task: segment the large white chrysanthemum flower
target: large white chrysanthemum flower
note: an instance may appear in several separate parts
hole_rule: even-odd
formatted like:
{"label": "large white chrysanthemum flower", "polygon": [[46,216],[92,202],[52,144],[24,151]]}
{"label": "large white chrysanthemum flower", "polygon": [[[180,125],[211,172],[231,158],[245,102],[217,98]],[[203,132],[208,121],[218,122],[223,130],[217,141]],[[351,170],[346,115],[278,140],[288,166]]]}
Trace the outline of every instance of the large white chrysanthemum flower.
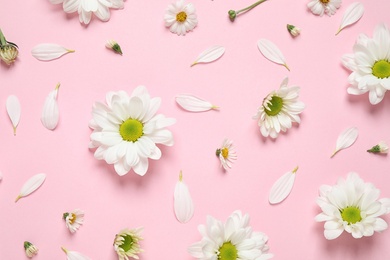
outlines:
{"label": "large white chrysanthemum flower", "polygon": [[324,13],[330,16],[336,13],[337,9],[341,6],[342,1],[340,0],[311,0],[307,5],[311,12],[316,15],[323,16]]}
{"label": "large white chrysanthemum flower", "polygon": [[325,238],[330,240],[339,237],[344,230],[349,233],[355,238],[360,238],[364,236],[372,236],[374,231],[379,232],[387,229],[388,225],[380,216],[390,212],[390,199],[387,198],[378,200],[380,194],[380,190],[370,183],[366,183],[355,173],[350,173],[345,180],[341,178],[335,186],[322,185],[320,188],[320,196],[317,200],[317,203],[323,212],[316,216],[315,220],[319,222],[325,221],[324,228],[324,232]]}
{"label": "large white chrysanthemum flower", "polygon": [[189,254],[199,260],[263,260],[270,259],[274,256],[268,252],[269,248],[267,244],[268,237],[264,233],[258,232],[254,232],[249,225],[249,215],[247,214],[243,216],[241,211],[236,211],[231,214],[225,224],[208,215],[206,225],[199,225],[198,229],[202,236],[202,240],[191,245],[188,249]]}
{"label": "large white chrysanthemum flower", "polygon": [[110,18],[110,8],[117,9],[123,8],[124,4],[123,0],[49,0],[53,4],[63,4],[63,8],[66,13],[71,13],[78,12],[79,18],[80,23],[89,24],[92,17],[92,13],[102,21],[108,21]]}
{"label": "large white chrysanthemum flower", "polygon": [[143,251],[140,247],[139,241],[143,239],[140,235],[141,231],[142,233],[143,228],[139,228],[135,229],[124,229],[120,231],[120,233],[115,236],[114,244],[114,248],[118,256],[118,260],[129,260],[130,258],[139,259],[139,258],[138,254],[142,252]]}
{"label": "large white chrysanthemum flower", "polygon": [[288,78],[285,78],[282,83],[279,89],[270,93],[263,101],[262,105],[258,109],[257,114],[252,118],[258,120],[258,124],[261,134],[265,137],[269,137],[276,138],[281,131],[285,132],[287,129],[291,128],[293,122],[300,123],[300,119],[299,115],[305,107],[304,103],[298,100],[300,87],[296,86],[288,87]]}
{"label": "large white chrysanthemum flower", "polygon": [[369,92],[369,99],[371,104],[375,105],[382,101],[387,90],[390,90],[390,32],[386,25],[381,24],[375,28],[373,38],[369,38],[364,34],[360,34],[353,48],[354,52],[353,54],[347,54],[342,57],[343,65],[347,68],[352,71],[348,79],[351,85],[347,90],[349,94],[360,95]]}
{"label": "large white chrysanthemum flower", "polygon": [[91,141],[89,145],[90,148],[97,148],[94,154],[95,158],[100,160],[104,160],[109,164],[113,164],[117,173],[121,176],[126,174],[132,169],[138,174],[142,176],[147,172],[148,166],[148,158],[155,160],[161,159],[161,151],[155,144],[163,144],[169,146],[173,146],[173,137],[171,132],[164,128],[173,124],[177,121],[172,118],[167,118],[161,114],[156,114],[161,102],[161,98],[150,98],[148,91],[144,86],[139,86],[134,90],[130,96],[125,91],[113,92],[109,92],[106,97],[107,105],[99,102],[94,103],[92,114],[93,118],[88,125],[94,130],[90,137]]}
{"label": "large white chrysanthemum flower", "polygon": [[179,0],[169,5],[164,16],[165,24],[166,27],[169,27],[170,31],[179,35],[185,35],[189,31],[193,30],[196,26],[198,22],[195,8],[192,3],[185,4],[185,0]]}
{"label": "large white chrysanthemum flower", "polygon": [[222,146],[216,150],[216,154],[220,160],[221,164],[221,166],[225,169],[223,170],[228,170],[232,167],[232,163],[237,159],[237,155],[236,152],[233,147],[233,143],[232,141],[228,139],[224,139]]}

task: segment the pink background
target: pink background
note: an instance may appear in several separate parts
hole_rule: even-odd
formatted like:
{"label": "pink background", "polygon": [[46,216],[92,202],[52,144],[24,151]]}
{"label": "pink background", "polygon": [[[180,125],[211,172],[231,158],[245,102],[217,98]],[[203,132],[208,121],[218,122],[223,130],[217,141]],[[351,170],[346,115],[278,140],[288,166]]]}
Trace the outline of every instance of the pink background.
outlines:
{"label": "pink background", "polygon": [[[346,93],[348,72],[340,63],[341,55],[352,52],[353,44],[360,33],[372,34],[376,25],[383,22],[390,26],[390,2],[386,0],[362,0],[366,12],[359,22],[335,36],[344,12],[352,0],[345,0],[334,17],[317,17],[308,10],[306,0],[293,1],[271,0],[230,22],[226,11],[246,7],[255,1],[193,0],[199,20],[198,26],[184,37],[177,36],[164,27],[163,14],[170,1],[126,1],[124,10],[111,10],[111,20],[105,23],[95,18],[86,26],[80,24],[77,15],[66,15],[61,8],[46,1],[0,0],[0,25],[7,39],[19,45],[20,55],[12,67],[0,64],[0,166],[3,176],[0,186],[0,260],[25,259],[23,240],[31,241],[41,249],[35,259],[65,259],[61,246],[80,252],[94,259],[117,259],[112,245],[116,233],[125,228],[144,227],[141,260],[168,259],[191,260],[186,247],[201,239],[196,226],[205,223],[208,214],[224,221],[235,209],[250,214],[253,230],[265,232],[269,237],[270,252],[275,254],[275,259],[332,259],[377,260],[390,259],[390,230],[357,241],[347,234],[328,242],[323,235],[323,223],[316,223],[313,217],[321,211],[315,202],[320,184],[332,184],[354,170],[365,180],[374,183],[382,192],[380,197],[390,197],[390,173],[388,156],[370,154],[365,151],[382,140],[390,143],[390,94],[378,106],[369,105],[368,96],[350,96]],[[148,173],[142,178],[131,172],[123,177],[118,177],[112,167],[95,159],[88,147],[92,104],[96,101],[104,101],[107,91],[125,90],[131,92],[137,85],[145,85],[152,96],[160,96],[163,102],[159,112],[178,121],[171,128],[176,144],[172,147],[162,147],[163,157],[158,161],[151,161]],[[276,140],[262,138],[256,122],[252,117],[266,95],[278,87],[286,75],[291,79],[289,85],[301,85],[300,98],[306,105],[301,124],[295,126]],[[180,224],[173,214],[173,192],[180,170],[192,194],[196,213],[188,224]],[[283,203],[273,206],[268,203],[268,194],[271,186],[280,176],[298,165],[299,169],[292,193]],[[60,111],[60,123],[55,131],[46,130],[39,121],[44,100],[57,83],[61,83],[58,99]],[[222,109],[203,113],[190,113],[179,108],[174,101],[175,94],[190,93],[211,101]],[[77,51],[50,62],[41,62],[31,56],[31,49],[39,43],[56,43]],[[265,59],[257,48],[257,40],[264,37],[277,44],[285,56],[291,72]],[[230,172],[224,173],[214,153],[225,137],[232,139],[239,158]],[[359,128],[359,138],[353,146],[330,159],[338,134],[351,125]],[[22,117],[15,137],[5,107],[6,97],[12,94],[18,96],[22,106]],[[38,191],[14,204],[21,187],[28,178],[43,171],[48,178]],[[189,67],[200,52],[216,44],[226,47],[225,56],[213,63]],[[76,208],[85,210],[85,223],[76,234],[69,234],[61,215]],[[122,57],[105,48],[105,41],[112,38],[119,42],[124,53]],[[294,40],[286,30],[287,23],[302,27],[302,34]]]}

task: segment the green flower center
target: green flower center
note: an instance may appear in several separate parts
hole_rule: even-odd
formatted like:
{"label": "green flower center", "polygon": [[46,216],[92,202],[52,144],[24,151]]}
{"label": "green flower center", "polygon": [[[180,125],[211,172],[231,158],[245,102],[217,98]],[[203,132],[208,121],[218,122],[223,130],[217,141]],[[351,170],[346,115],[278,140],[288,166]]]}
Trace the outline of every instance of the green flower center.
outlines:
{"label": "green flower center", "polygon": [[269,109],[268,110],[265,106],[264,112],[269,116],[276,116],[282,110],[283,106],[283,99],[277,96],[272,96],[272,98],[267,104]]}
{"label": "green flower center", "polygon": [[119,130],[120,134],[125,141],[130,141],[134,142],[138,140],[143,134],[143,124],[139,121],[135,119],[130,119],[132,118],[128,119],[121,124]]}
{"label": "green flower center", "polygon": [[380,61],[376,61],[372,68],[372,74],[377,77],[382,79],[390,77],[390,62],[386,60],[378,60]]}
{"label": "green flower center", "polygon": [[345,221],[349,223],[347,224],[353,224],[362,220],[361,215],[361,211],[358,207],[350,206],[351,207],[347,207],[342,210],[341,209],[341,213],[342,219]]}
{"label": "green flower center", "polygon": [[123,244],[118,247],[122,248],[125,252],[128,252],[132,247],[134,243],[134,241],[132,237],[133,236],[127,235],[122,238],[124,238],[123,243]]}
{"label": "green flower center", "polygon": [[180,22],[181,23],[185,22],[187,18],[187,14],[184,12],[183,11],[179,12],[176,16],[176,21]]}
{"label": "green flower center", "polygon": [[219,252],[218,259],[221,260],[236,260],[238,257],[237,250],[235,246],[230,242],[226,242],[219,248]]}

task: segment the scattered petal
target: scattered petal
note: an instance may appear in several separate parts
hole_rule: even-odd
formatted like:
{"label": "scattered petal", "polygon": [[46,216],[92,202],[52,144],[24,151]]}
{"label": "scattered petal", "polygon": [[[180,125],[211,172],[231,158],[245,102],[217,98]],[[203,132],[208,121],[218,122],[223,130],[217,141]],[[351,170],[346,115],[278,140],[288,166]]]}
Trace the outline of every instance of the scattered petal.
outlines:
{"label": "scattered petal", "polygon": [[46,174],[42,173],[35,175],[28,180],[27,181],[23,186],[21,189],[21,190],[15,201],[16,202],[21,198],[26,196],[30,194],[36,190],[42,185],[45,180],[46,176]]}
{"label": "scattered petal", "polygon": [[191,67],[199,63],[209,63],[214,61],[218,59],[224,54],[225,50],[226,49],[222,46],[220,46],[216,45],[209,48],[202,52],[192,64]]}
{"label": "scattered petal", "polygon": [[52,60],[57,59],[65,54],[75,52],[74,50],[70,50],[60,45],[56,44],[44,43],[45,44],[40,44],[34,47],[31,52],[34,57],[39,60],[44,61],[48,61]]}
{"label": "scattered petal", "polygon": [[268,59],[273,62],[284,66],[288,70],[290,70],[286,63],[284,55],[282,53],[278,47],[272,42],[266,39],[260,39],[258,42],[258,47],[261,53]]}
{"label": "scattered petal", "polygon": [[64,251],[67,256],[67,260],[90,260],[90,258],[80,253],[75,251],[71,251],[63,247],[60,248]]}
{"label": "scattered petal", "polygon": [[298,170],[298,166],[292,171],[288,172],[281,176],[273,185],[270,191],[269,198],[269,203],[272,204],[276,204],[281,202],[287,198],[291,191],[295,180],[296,172]]}
{"label": "scattered petal", "polygon": [[367,150],[367,152],[372,153],[378,153],[387,154],[389,149],[389,146],[383,141],[380,142],[380,143],[372,147],[371,149]]}
{"label": "scattered petal", "polygon": [[174,209],[177,220],[182,223],[187,223],[193,217],[194,211],[194,207],[190,192],[186,184],[183,182],[182,177],[182,172],[180,172],[179,179],[175,187],[174,196]]}
{"label": "scattered petal", "polygon": [[12,95],[11,95],[7,98],[6,105],[7,112],[12,123],[14,132],[14,135],[16,135],[16,129],[19,123],[21,114],[21,106],[19,100],[16,96]]}
{"label": "scattered petal", "polygon": [[202,112],[207,111],[213,109],[218,109],[218,107],[214,105],[211,104],[211,103],[200,98],[189,94],[180,94],[182,95],[177,95],[175,99],[178,104],[184,109],[191,112]]}
{"label": "scattered petal", "polygon": [[344,149],[350,147],[356,140],[358,136],[358,130],[356,127],[352,127],[347,129],[339,135],[338,140],[337,138],[336,148],[332,155],[331,154],[331,158],[339,151],[342,149]]}
{"label": "scattered petal", "polygon": [[355,23],[363,16],[364,12],[364,7],[362,3],[358,2],[353,2],[355,3],[350,4],[346,10],[343,16],[339,29],[336,34],[337,35],[346,27]]}
{"label": "scattered petal", "polygon": [[41,117],[41,121],[44,126],[48,129],[53,131],[56,127],[58,123],[59,119],[59,110],[57,100],[58,91],[60,86],[59,82],[55,89],[50,92],[45,101]]}

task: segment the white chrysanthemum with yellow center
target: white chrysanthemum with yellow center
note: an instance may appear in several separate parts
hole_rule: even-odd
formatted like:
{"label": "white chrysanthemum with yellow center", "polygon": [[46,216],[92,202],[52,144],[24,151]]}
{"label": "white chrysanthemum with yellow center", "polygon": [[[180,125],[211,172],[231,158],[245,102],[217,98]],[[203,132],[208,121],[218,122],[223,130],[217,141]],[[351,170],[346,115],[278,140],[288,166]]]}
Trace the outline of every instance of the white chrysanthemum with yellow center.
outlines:
{"label": "white chrysanthemum with yellow center", "polygon": [[350,84],[351,84],[348,89],[348,94],[359,95],[369,92],[369,99],[371,104],[375,105],[382,101],[387,90],[390,90],[390,32],[385,24],[380,24],[375,30],[372,38],[368,38],[365,34],[361,34],[353,48],[354,52],[353,54],[347,54],[342,57],[343,65],[347,68],[352,71],[348,79]]}
{"label": "white chrysanthemum with yellow center", "polygon": [[189,31],[193,30],[196,26],[198,22],[195,8],[192,3],[185,4],[185,0],[179,0],[169,5],[164,16],[165,24],[166,27],[169,27],[170,31],[179,35],[185,35]]}
{"label": "white chrysanthemum with yellow center", "polygon": [[83,223],[84,219],[84,212],[78,209],[76,209],[70,212],[67,212],[63,214],[63,218],[65,221],[65,223],[70,232],[73,233],[77,231]]}
{"label": "white chrysanthemum with yellow center", "polygon": [[139,228],[135,229],[123,229],[120,233],[115,236],[114,244],[114,248],[118,256],[118,260],[129,260],[130,258],[139,259],[139,258],[138,254],[142,252],[143,251],[140,247],[139,241],[143,239],[140,235],[140,234],[143,229],[144,228]]}
{"label": "white chrysanthemum with yellow center", "polygon": [[317,203],[323,212],[319,214],[315,217],[316,221],[320,222],[324,221],[324,236],[330,240],[338,237],[345,231],[352,234],[353,238],[360,238],[364,236],[371,236],[376,232],[380,232],[387,229],[388,225],[380,216],[390,213],[390,199],[386,198],[378,200],[380,194],[380,190],[370,183],[366,183],[355,173],[350,173],[345,180],[341,178],[335,186],[324,185],[320,187],[320,196],[317,200]]}
{"label": "white chrysanthemum with yellow center", "polygon": [[199,225],[198,228],[202,236],[202,240],[191,245],[188,249],[189,254],[199,260],[263,260],[270,259],[274,256],[268,252],[269,248],[267,244],[268,238],[264,233],[258,232],[254,232],[249,225],[249,215],[244,215],[244,217],[240,211],[234,211],[225,223],[208,216],[206,225]]}
{"label": "white chrysanthemum with yellow center", "polygon": [[222,167],[226,170],[230,169],[232,166],[232,164],[237,158],[236,152],[233,147],[233,143],[231,140],[227,139],[226,138],[223,142],[222,147],[221,147],[216,150],[216,154],[220,160]]}
{"label": "white chrysanthemum with yellow center", "polygon": [[92,113],[93,117],[89,125],[94,130],[90,137],[91,141],[89,147],[92,148],[97,148],[94,154],[95,158],[100,160],[104,160],[109,164],[113,164],[117,173],[121,176],[126,174],[132,169],[138,174],[142,176],[147,172],[149,163],[148,159],[158,160],[161,156],[161,151],[155,144],[163,144],[169,146],[173,146],[173,137],[171,132],[164,128],[173,124],[177,121],[172,118],[167,118],[161,114],[156,114],[161,102],[160,98],[150,98],[148,91],[144,86],[139,86],[134,90],[130,96],[125,91],[113,92],[109,92],[106,97],[107,105],[97,102],[94,104]]}
{"label": "white chrysanthemum with yellow center", "polygon": [[281,131],[285,132],[287,129],[291,128],[293,122],[300,123],[300,119],[299,115],[305,107],[304,103],[298,100],[300,87],[296,86],[288,87],[288,78],[285,78],[282,83],[279,89],[270,93],[263,101],[262,105],[258,109],[257,114],[252,118],[257,119],[261,134],[265,137],[269,137],[276,138]]}
{"label": "white chrysanthemum with yellow center", "polygon": [[340,0],[311,0],[307,5],[309,9],[310,9],[312,13],[321,16],[323,16],[324,13],[330,16],[336,13],[337,9],[341,6],[342,1]]}

